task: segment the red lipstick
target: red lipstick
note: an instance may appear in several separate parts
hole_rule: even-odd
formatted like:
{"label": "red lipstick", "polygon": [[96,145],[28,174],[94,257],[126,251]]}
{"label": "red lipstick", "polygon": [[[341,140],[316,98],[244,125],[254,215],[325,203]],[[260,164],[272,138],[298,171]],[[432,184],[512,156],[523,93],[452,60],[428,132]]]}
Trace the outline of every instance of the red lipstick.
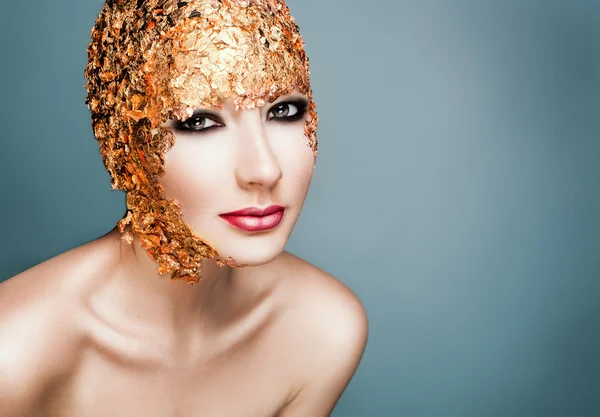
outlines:
{"label": "red lipstick", "polygon": [[251,207],[223,214],[219,216],[233,226],[246,231],[259,231],[271,229],[277,226],[283,218],[284,212],[284,207],[276,205],[273,205],[262,209],[255,207]]}

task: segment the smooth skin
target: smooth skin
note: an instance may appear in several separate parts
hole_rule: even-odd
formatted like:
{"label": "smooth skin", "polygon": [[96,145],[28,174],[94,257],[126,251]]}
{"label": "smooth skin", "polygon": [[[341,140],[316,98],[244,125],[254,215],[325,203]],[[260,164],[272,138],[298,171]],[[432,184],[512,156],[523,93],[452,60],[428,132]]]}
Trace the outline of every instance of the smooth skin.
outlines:
{"label": "smooth skin", "polygon": [[[313,170],[313,155],[303,134],[304,120],[282,121],[281,115],[292,115],[301,108],[285,102],[303,97],[295,92],[261,108],[236,112],[229,101],[221,110],[210,109],[212,119],[198,117],[184,125],[168,122],[176,135],[176,144],[166,155],[167,174],[160,179],[167,196],[180,201],[186,222],[224,256],[251,265],[244,268],[218,268],[213,260],[206,262],[201,284],[192,285],[156,274],[157,265],[139,245],[137,239],[129,246],[116,231],[48,260],[0,284],[0,417],[176,417],[325,417],[330,413],[357,368],[367,340],[367,320],[363,306],[350,289],[324,271],[283,250],[304,203]],[[226,223],[218,214],[251,206],[264,207],[271,204],[286,206],[284,218],[276,228],[260,232],[244,232]],[[191,125],[202,129],[186,131]]]}

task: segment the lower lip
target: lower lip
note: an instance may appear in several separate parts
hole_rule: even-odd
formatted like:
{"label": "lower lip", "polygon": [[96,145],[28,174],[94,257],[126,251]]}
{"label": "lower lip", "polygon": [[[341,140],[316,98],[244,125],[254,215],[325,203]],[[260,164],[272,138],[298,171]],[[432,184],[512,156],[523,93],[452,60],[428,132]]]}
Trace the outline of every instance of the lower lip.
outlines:
{"label": "lower lip", "polygon": [[222,218],[234,227],[247,231],[261,231],[271,229],[277,226],[282,220],[284,213],[284,209],[271,214],[263,216],[257,216],[225,215],[221,215]]}

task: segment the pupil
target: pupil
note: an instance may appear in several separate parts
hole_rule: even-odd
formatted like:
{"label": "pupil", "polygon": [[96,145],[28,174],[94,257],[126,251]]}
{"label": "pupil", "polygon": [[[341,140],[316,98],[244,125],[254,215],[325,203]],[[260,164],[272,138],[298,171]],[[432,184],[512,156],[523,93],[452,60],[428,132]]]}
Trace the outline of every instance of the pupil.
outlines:
{"label": "pupil", "polygon": [[192,127],[195,128],[201,128],[204,126],[205,122],[205,118],[201,117],[196,117],[192,119]]}
{"label": "pupil", "polygon": [[289,106],[285,105],[287,104],[283,104],[279,106],[278,106],[276,110],[276,114],[279,116],[287,116],[287,115],[289,112]]}

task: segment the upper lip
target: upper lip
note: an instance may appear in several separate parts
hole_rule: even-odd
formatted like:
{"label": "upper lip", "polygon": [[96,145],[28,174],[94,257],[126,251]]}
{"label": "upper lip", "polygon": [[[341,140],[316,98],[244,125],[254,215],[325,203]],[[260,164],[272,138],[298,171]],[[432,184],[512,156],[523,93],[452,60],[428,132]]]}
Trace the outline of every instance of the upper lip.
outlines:
{"label": "upper lip", "polygon": [[265,208],[251,207],[246,208],[239,210],[225,213],[221,215],[235,215],[242,216],[246,215],[255,216],[265,216],[276,212],[285,208],[278,205],[272,205]]}

